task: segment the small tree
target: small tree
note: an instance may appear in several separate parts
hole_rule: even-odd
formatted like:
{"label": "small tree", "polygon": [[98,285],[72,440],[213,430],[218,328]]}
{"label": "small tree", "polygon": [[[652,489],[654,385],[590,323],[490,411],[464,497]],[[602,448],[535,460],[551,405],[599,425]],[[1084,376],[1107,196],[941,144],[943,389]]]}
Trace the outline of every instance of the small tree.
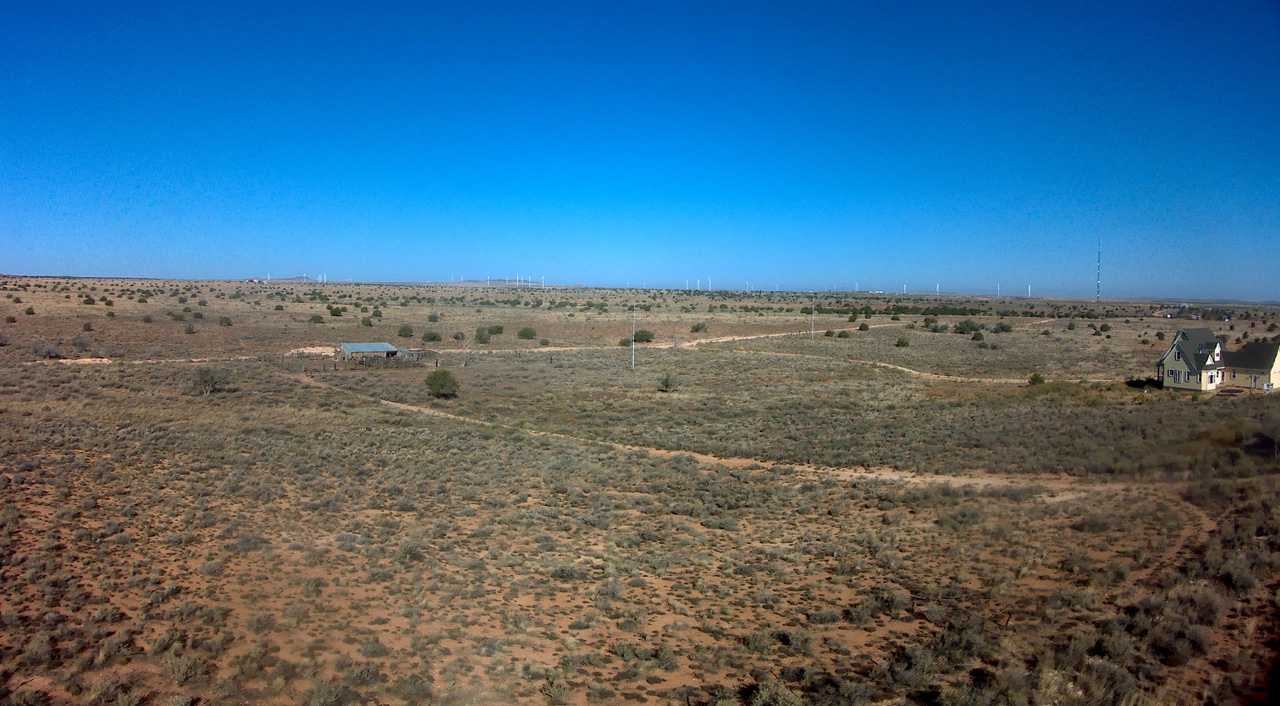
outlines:
{"label": "small tree", "polygon": [[459,385],[455,376],[447,370],[441,369],[437,369],[428,375],[425,381],[425,385],[432,396],[438,398],[452,398],[457,396]]}
{"label": "small tree", "polygon": [[361,325],[367,327],[372,327],[372,317],[362,317],[361,321]]}
{"label": "small tree", "polygon": [[413,335],[413,327],[407,324],[404,324],[399,327],[397,334],[399,337],[408,338]]}
{"label": "small tree", "polygon": [[679,386],[679,383],[676,377],[667,371],[659,381],[658,388],[661,392],[671,392],[677,390]]}
{"label": "small tree", "polygon": [[489,327],[482,326],[477,328],[473,339],[475,343],[484,344],[488,344],[490,341],[490,336]]}
{"label": "small tree", "polygon": [[442,337],[440,333],[435,331],[427,331],[422,334],[422,340],[425,342],[437,342],[442,340]]}
{"label": "small tree", "polygon": [[971,338],[971,340],[978,341],[983,341],[985,338],[983,331],[976,331]]}
{"label": "small tree", "polygon": [[218,321],[218,325],[226,327],[232,326],[232,322],[231,318],[226,316],[221,316]]}
{"label": "small tree", "polygon": [[900,336],[895,345],[897,347],[909,347],[910,343],[909,339],[905,336]]}
{"label": "small tree", "polygon": [[517,333],[517,338],[524,340],[532,340],[537,337],[537,333],[535,329],[531,327],[522,327]]}
{"label": "small tree", "polygon": [[1037,372],[1032,374],[1029,379],[1028,382],[1030,386],[1036,386],[1045,384],[1046,381],[1043,375]]}
{"label": "small tree", "polygon": [[322,323],[324,320],[322,316],[318,314],[315,314],[310,317],[309,322],[312,323]]}
{"label": "small tree", "polygon": [[491,335],[501,335],[504,331],[504,326],[500,325],[493,325],[488,327],[488,333]]}
{"label": "small tree", "polygon": [[869,327],[868,323],[864,322],[859,325],[858,330],[861,331],[869,331]]}
{"label": "small tree", "polygon": [[691,326],[691,333],[700,333],[705,332],[709,329],[707,323],[703,322],[699,322]]}
{"label": "small tree", "polygon": [[653,332],[645,329],[640,329],[635,332],[635,341],[638,343],[648,343],[654,341],[654,336]]}
{"label": "small tree", "polygon": [[222,391],[225,387],[227,382],[227,377],[225,371],[206,368],[201,368],[196,371],[193,387],[196,393],[204,396]]}

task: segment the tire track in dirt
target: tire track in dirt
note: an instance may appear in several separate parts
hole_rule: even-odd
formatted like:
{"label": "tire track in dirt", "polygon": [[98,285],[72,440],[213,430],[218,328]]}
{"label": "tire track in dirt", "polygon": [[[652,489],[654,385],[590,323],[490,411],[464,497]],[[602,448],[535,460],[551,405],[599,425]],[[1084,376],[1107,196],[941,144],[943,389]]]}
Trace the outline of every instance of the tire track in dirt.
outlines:
{"label": "tire track in dirt", "polygon": [[754,468],[792,468],[810,478],[849,480],[856,479],[876,479],[918,484],[946,483],[958,486],[973,486],[980,487],[1038,485],[1058,491],[1078,486],[1078,482],[1072,479],[984,475],[978,476],[950,476],[926,475],[887,468],[873,469],[817,466],[813,464],[781,462],[762,459],[718,456],[694,451],[657,448],[575,436],[558,432],[529,429],[524,427],[468,417],[421,406],[378,399],[378,403],[398,409],[490,428],[518,431],[537,437],[553,438],[583,445],[598,445],[624,452],[638,452],[661,458],[688,456],[701,463],[733,469]]}
{"label": "tire track in dirt", "polygon": [[1166,551],[1161,559],[1135,575],[1132,579],[1132,583],[1136,585],[1147,581],[1159,571],[1174,568],[1180,560],[1185,559],[1192,541],[1198,538],[1206,538],[1217,526],[1217,522],[1201,509],[1193,504],[1184,500],[1182,503],[1192,516],[1184,525],[1176,542]]}

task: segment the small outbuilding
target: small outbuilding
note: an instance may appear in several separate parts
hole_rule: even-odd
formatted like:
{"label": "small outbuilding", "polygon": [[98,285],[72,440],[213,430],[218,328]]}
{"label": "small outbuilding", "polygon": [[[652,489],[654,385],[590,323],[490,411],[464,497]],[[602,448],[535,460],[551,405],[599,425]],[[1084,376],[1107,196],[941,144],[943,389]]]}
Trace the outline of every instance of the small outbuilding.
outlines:
{"label": "small outbuilding", "polygon": [[388,342],[369,342],[365,343],[341,343],[338,353],[338,360],[356,361],[380,358],[384,359],[393,358],[401,351]]}

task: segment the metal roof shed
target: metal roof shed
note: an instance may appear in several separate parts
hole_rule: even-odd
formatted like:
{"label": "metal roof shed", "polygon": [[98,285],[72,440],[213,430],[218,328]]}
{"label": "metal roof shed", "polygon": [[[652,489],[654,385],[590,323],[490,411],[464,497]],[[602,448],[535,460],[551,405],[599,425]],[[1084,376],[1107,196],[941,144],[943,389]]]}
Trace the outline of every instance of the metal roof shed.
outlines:
{"label": "metal roof shed", "polygon": [[340,343],[339,358],[345,360],[376,357],[389,358],[394,356],[399,352],[396,347],[386,342],[368,342],[364,343]]}

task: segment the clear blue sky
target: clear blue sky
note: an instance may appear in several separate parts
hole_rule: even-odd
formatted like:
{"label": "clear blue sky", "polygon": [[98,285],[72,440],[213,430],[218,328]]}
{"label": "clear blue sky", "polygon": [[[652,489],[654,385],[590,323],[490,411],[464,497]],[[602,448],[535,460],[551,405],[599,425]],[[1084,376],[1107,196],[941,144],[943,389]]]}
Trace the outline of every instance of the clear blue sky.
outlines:
{"label": "clear blue sky", "polygon": [[1060,3],[535,2],[531,3],[61,3],[0,0],[0,273],[213,278],[328,273],[330,279],[417,280],[532,274],[557,283],[670,286],[710,276],[717,287],[870,288],[987,293],[996,288],[1063,296],[1092,296],[1097,240],[1104,241],[1104,296],[1280,299],[1280,7],[1275,0]]}

